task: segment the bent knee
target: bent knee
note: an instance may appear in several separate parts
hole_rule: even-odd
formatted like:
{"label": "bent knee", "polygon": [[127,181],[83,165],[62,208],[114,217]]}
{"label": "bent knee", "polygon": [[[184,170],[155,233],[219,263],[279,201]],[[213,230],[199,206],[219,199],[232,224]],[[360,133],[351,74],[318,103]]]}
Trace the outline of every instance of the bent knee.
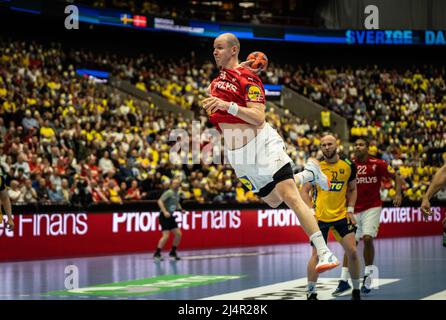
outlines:
{"label": "bent knee", "polygon": [[275,200],[277,201],[271,200],[267,200],[269,201],[265,201],[271,208],[275,208],[279,207],[282,203],[284,201],[280,200]]}
{"label": "bent knee", "polygon": [[367,244],[372,244],[373,242],[373,237],[369,235],[364,235],[363,238],[364,243]]}
{"label": "bent knee", "polygon": [[346,253],[349,259],[358,259],[357,249],[355,248],[351,248],[346,250]]}

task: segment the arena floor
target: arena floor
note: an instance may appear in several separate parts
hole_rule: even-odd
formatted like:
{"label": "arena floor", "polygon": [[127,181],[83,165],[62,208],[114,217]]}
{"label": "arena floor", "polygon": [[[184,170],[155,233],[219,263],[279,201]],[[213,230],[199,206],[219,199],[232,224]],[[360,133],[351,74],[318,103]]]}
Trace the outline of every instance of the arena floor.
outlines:
{"label": "arena floor", "polygon": [[[306,264],[310,254],[310,246],[303,244],[208,250],[179,251],[183,259],[179,262],[166,260],[157,263],[152,260],[152,253],[35,261],[0,263],[0,299],[23,299],[27,300],[42,299],[116,299],[185,300],[208,299],[236,300],[243,299],[305,299]],[[441,243],[441,236],[431,237],[384,239],[376,241],[376,264],[379,268],[379,280],[373,284],[380,285],[363,299],[439,299],[446,300],[446,250]],[[334,299],[331,294],[337,284],[340,268],[322,274],[318,291],[319,299]],[[64,274],[68,265],[77,266],[79,277],[79,289],[68,291],[65,288],[66,277],[73,273]],[[340,258],[343,250],[337,243],[331,242],[330,246]],[[349,294],[336,299],[350,299]]]}

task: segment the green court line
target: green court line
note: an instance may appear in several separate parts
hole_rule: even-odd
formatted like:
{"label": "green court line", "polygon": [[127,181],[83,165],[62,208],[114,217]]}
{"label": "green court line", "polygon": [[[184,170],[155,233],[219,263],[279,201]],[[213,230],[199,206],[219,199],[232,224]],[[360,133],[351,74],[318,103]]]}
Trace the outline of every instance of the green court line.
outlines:
{"label": "green court line", "polygon": [[246,275],[164,275],[156,277],[118,282],[107,284],[103,284],[87,287],[69,290],[55,291],[48,292],[49,295],[74,295],[111,296],[142,296],[152,294],[156,294],[184,288],[206,285],[228,280],[239,279]]}

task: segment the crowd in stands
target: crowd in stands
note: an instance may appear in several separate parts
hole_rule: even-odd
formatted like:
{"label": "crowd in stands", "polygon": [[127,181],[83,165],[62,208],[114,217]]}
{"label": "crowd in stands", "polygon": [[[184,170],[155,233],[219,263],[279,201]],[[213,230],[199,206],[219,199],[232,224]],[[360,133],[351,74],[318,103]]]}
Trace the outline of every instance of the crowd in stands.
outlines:
{"label": "crowd in stands", "polygon": [[[178,176],[182,181],[180,192],[182,199],[200,202],[258,202],[258,198],[242,186],[229,166],[224,164],[192,164],[190,153],[186,155],[188,164],[175,164],[170,161],[169,152],[174,142],[169,141],[169,134],[173,128],[185,129],[190,132],[194,123],[188,119],[161,110],[150,101],[136,99],[108,85],[97,83],[92,78],[76,76],[76,67],[94,67],[101,70],[108,70],[121,79],[129,80],[141,90],[158,92],[172,102],[195,112],[195,119],[201,128],[210,127],[206,116],[199,104],[215,71],[211,63],[198,64],[194,60],[164,61],[149,55],[132,58],[117,57],[113,54],[96,54],[86,51],[63,50],[59,44],[45,45],[30,42],[7,41],[0,44],[0,165],[2,172],[8,175],[11,181],[10,195],[13,203],[68,203],[85,206],[91,203],[120,203],[132,201],[157,199],[173,177]],[[286,85],[333,111],[349,118],[352,137],[367,136],[372,138],[370,153],[381,157],[390,163],[405,178],[404,195],[411,200],[419,200],[436,169],[444,160],[445,129],[444,70],[413,70],[404,72],[380,70],[376,68],[353,69],[329,68],[325,69],[284,66],[272,66],[263,76],[264,82]],[[267,119],[285,139],[288,151],[297,166],[301,169],[308,157],[317,155],[323,129],[319,123],[309,123],[304,119],[299,119],[289,113],[268,108]],[[393,182],[386,182],[382,194],[385,200],[395,195]],[[340,150],[348,155],[352,150]]]}

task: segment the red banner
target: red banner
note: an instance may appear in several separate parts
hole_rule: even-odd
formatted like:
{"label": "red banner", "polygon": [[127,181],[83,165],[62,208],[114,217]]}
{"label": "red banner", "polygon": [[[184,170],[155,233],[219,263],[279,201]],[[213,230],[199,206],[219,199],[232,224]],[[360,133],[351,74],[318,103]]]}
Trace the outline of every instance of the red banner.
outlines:
{"label": "red banner", "polygon": [[[140,252],[152,252],[161,234],[158,218],[159,212],[116,212],[114,213],[80,213],[24,214],[13,217],[16,227],[13,232],[0,227],[0,242],[2,246],[0,253],[0,261],[54,258]],[[265,210],[225,210],[191,211],[184,214],[177,213],[177,221],[183,233],[181,249],[195,249],[250,246],[307,242],[308,238],[305,234],[293,212],[285,209],[267,209]],[[433,207],[434,215],[426,222],[419,208],[383,208],[381,216],[381,224],[378,237],[382,238],[393,237],[436,235],[442,234],[442,226],[440,222],[445,216],[446,208]]]}

